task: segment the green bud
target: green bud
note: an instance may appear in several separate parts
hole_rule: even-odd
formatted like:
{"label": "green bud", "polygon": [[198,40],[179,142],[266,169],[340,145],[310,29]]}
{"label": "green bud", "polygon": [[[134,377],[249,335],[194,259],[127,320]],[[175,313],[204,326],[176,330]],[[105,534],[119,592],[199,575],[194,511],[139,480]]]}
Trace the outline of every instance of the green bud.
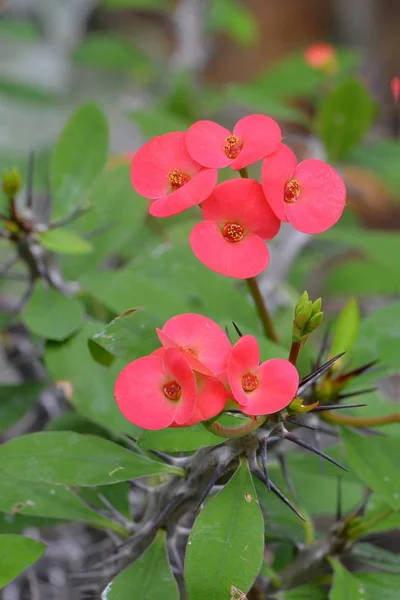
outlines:
{"label": "green bud", "polygon": [[295,314],[296,316],[303,306],[305,304],[308,302],[309,302],[309,297],[307,292],[305,291],[300,298],[295,308]]}
{"label": "green bud", "polygon": [[317,313],[321,312],[322,304],[322,298],[319,298],[313,302],[312,305],[312,314],[314,315]]}
{"label": "green bud", "polygon": [[319,326],[322,321],[323,317],[323,312],[319,312],[312,316],[308,322],[306,327],[307,333],[311,333],[313,331]]}
{"label": "green bud", "polygon": [[8,171],[3,171],[2,184],[2,189],[9,199],[14,199],[19,190],[21,186],[22,181],[21,176],[18,169],[14,168]]}
{"label": "green bud", "polygon": [[296,316],[295,317],[294,321],[295,323],[298,328],[303,329],[307,324],[309,320],[312,316],[312,305],[311,301],[309,301],[303,305]]}

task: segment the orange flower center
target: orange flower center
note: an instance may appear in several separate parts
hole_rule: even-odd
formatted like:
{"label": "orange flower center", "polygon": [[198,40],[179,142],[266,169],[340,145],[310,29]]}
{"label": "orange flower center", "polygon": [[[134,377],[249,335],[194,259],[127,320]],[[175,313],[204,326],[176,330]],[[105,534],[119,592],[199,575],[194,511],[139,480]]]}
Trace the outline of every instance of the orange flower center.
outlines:
{"label": "orange flower center", "polygon": [[236,223],[229,222],[224,225],[222,230],[222,234],[225,239],[230,242],[234,243],[239,242],[243,239],[244,235],[244,228],[240,224]]}
{"label": "orange flower center", "polygon": [[182,187],[184,185],[190,180],[190,176],[183,172],[179,169],[174,169],[168,173],[169,184],[172,190],[175,191]]}
{"label": "orange flower center", "polygon": [[245,392],[250,392],[255,390],[258,386],[258,380],[257,376],[250,372],[249,372],[242,376],[242,387]]}
{"label": "orange flower center", "polygon": [[225,140],[224,150],[227,157],[231,159],[238,157],[242,149],[243,145],[242,141],[235,135],[229,135]]}
{"label": "orange flower center", "polygon": [[170,400],[176,401],[180,399],[181,395],[181,387],[175,380],[171,380],[167,382],[166,382],[163,387],[163,393],[166,398]]}
{"label": "orange flower center", "polygon": [[288,181],[287,182],[285,186],[284,197],[284,201],[287,203],[294,203],[298,200],[301,191],[299,182],[297,180],[293,179]]}

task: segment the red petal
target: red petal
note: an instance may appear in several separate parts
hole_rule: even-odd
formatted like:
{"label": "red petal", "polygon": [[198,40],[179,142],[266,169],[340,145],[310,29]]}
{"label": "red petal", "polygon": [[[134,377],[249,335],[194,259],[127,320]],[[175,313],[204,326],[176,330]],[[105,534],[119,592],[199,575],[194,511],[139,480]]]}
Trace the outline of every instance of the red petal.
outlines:
{"label": "red petal", "polygon": [[201,421],[210,419],[218,415],[224,408],[228,397],[228,393],[222,383],[214,379],[202,376],[197,376],[198,401],[196,410],[187,423],[185,423],[186,426],[193,425]]}
{"label": "red petal", "polygon": [[201,169],[189,182],[177,190],[154,201],[150,206],[149,211],[152,216],[161,218],[171,216],[182,212],[191,207],[199,204],[209,197],[217,183],[218,177],[217,169]]}
{"label": "red petal", "polygon": [[238,340],[232,349],[228,362],[227,370],[228,381],[235,400],[241,405],[246,406],[251,400],[251,396],[254,392],[247,393],[243,390],[242,383],[242,377],[247,373],[255,373],[259,367],[260,353],[258,343],[255,337],[251,335],[245,335]]}
{"label": "red petal", "polygon": [[189,153],[197,162],[206,167],[215,168],[227,167],[233,161],[225,155],[224,149],[225,139],[232,134],[229,130],[212,121],[206,120],[202,120],[195,123],[189,128],[186,138],[186,145]]}
{"label": "red petal", "polygon": [[253,392],[247,393],[248,401],[243,412],[250,415],[263,415],[276,413],[286,407],[293,399],[296,395],[299,382],[299,376],[297,370],[289,361],[277,358],[269,360],[261,364],[256,373],[259,380],[259,387]]}
{"label": "red petal", "polygon": [[300,184],[300,196],[297,201],[291,204],[285,203],[285,209],[288,220],[294,228],[302,232],[310,234],[320,233],[326,230],[336,223],[341,216],[345,206],[346,190],[343,180],[331,166],[324,162],[316,159],[307,159],[299,164],[295,170],[294,177]]}
{"label": "red petal", "polygon": [[210,269],[226,276],[243,279],[257,276],[269,265],[269,251],[262,239],[254,234],[250,233],[245,236],[241,242],[233,243],[225,240],[218,225],[212,221],[205,221],[197,224],[193,229],[190,235],[190,244],[194,253],[198,259]]}
{"label": "red petal", "polygon": [[166,375],[172,379],[177,381],[181,387],[181,396],[179,400],[175,402],[176,406],[175,421],[179,424],[185,423],[192,415],[196,409],[197,399],[196,381],[192,370],[188,362],[179,350],[173,348],[165,349],[163,360]]}
{"label": "red petal", "polygon": [[162,331],[156,328],[156,332],[158,336],[160,341],[163,345],[163,350],[167,348],[175,348],[180,350],[182,354],[188,361],[192,369],[196,371],[205,375],[212,376],[216,374],[209,369],[201,362],[180,346]]}
{"label": "red petal", "polygon": [[231,168],[237,171],[263,158],[276,151],[282,139],[281,131],[279,125],[271,118],[267,116],[259,114],[247,116],[239,120],[235,126],[233,132],[243,143],[243,147],[238,157],[232,161]]}
{"label": "red petal", "polygon": [[146,356],[138,359],[130,363],[122,370],[117,379],[114,392],[116,400],[120,410],[126,419],[138,426],[146,429],[155,430],[162,429],[169,426],[175,418],[176,406],[166,399],[162,391],[165,380],[165,375],[162,359],[156,356]]}
{"label": "red petal", "polygon": [[255,234],[264,240],[272,239],[278,233],[280,226],[279,220],[274,214],[266,200],[261,186],[257,181],[250,179],[232,179],[219,184],[208,199],[202,205],[203,216],[207,220],[214,220],[222,227],[227,222],[239,223],[246,231]]}
{"label": "red petal", "polygon": [[285,211],[284,190],[286,182],[293,178],[293,174],[297,163],[296,158],[292,150],[282,143],[276,152],[265,159],[262,166],[262,185],[265,196],[270,206],[278,218],[282,221],[288,221]]}

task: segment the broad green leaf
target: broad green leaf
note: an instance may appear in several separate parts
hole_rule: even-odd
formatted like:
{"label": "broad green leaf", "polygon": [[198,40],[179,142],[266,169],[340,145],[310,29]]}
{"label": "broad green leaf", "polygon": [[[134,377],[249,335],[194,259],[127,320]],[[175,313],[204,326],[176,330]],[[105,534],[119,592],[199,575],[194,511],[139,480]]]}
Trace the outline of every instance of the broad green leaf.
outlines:
{"label": "broad green leaf", "polygon": [[337,558],[331,558],[330,561],[334,571],[333,584],[329,594],[329,600],[360,600],[360,594],[359,590],[360,586],[356,578],[348,571],[343,567]]}
{"label": "broad green leaf", "polygon": [[344,308],[343,308],[338,317],[335,326],[333,338],[330,350],[330,355],[335,356],[344,351],[349,352],[356,341],[359,329],[360,315],[358,304],[355,298],[351,298]]}
{"label": "broad green leaf", "polygon": [[244,47],[248,47],[257,43],[259,31],[258,28],[258,23],[253,13],[238,0],[214,0],[210,7],[207,17],[207,24],[209,29],[213,32],[222,32],[228,35],[237,43]]}
{"label": "broad green leaf", "polygon": [[366,511],[364,515],[363,522],[365,526],[365,530],[368,534],[374,532],[390,531],[394,529],[400,529],[400,511],[395,511],[383,500],[374,493],[369,499]]}
{"label": "broad green leaf", "polygon": [[350,259],[344,263],[340,263],[334,267],[329,273],[326,283],[326,292],[330,295],[346,295],[350,294],[366,296],[374,296],[381,295],[392,296],[400,294],[400,282],[397,276],[397,269],[385,267],[380,264],[371,263],[369,258],[363,260],[358,258],[356,259]]}
{"label": "broad green leaf", "polygon": [[305,121],[305,116],[300,110],[292,106],[282,98],[269,94],[257,83],[244,85],[236,84],[230,85],[227,89],[226,94],[228,99],[236,104],[242,104],[250,108],[255,111],[266,113],[274,118],[289,121],[301,123]]}
{"label": "broad green leaf", "polygon": [[398,195],[400,188],[400,171],[398,168],[400,161],[400,141],[387,139],[372,142],[358,147],[349,153],[347,158],[348,162],[354,163],[365,167],[372,170],[383,179],[393,194]]}
{"label": "broad green leaf", "polygon": [[[373,572],[361,572],[357,574],[357,579],[361,584],[359,589],[361,600],[398,600],[399,582],[399,574]],[[360,593],[362,589],[363,594]]]}
{"label": "broad green leaf", "polygon": [[222,600],[231,600],[233,587],[246,595],[261,569],[264,549],[264,522],[249,469],[247,464],[242,464],[230,480],[216,497],[209,501],[196,519],[187,546],[185,566],[185,579],[188,595],[191,600],[208,600],[213,597]]}
{"label": "broad green leaf", "polygon": [[58,524],[57,520],[48,518],[22,515],[17,513],[13,514],[8,514],[0,512],[0,533],[23,533],[25,529],[29,527],[42,528],[54,526]]}
{"label": "broad green leaf", "polygon": [[350,79],[341,83],[324,97],[319,107],[316,119],[316,124],[327,151],[329,160],[336,161],[342,159],[351,148],[360,142],[372,124],[377,112],[377,106],[375,101],[360,81],[356,79]]}
{"label": "broad green leaf", "polygon": [[62,229],[53,229],[39,234],[40,243],[48,249],[59,254],[84,254],[92,252],[92,245],[86,240],[75,233],[74,232]]}
{"label": "broad green leaf", "polygon": [[35,382],[18,385],[0,385],[0,433],[8,429],[20,420],[34,404],[38,399],[40,392],[44,389],[45,384],[41,382]]}
{"label": "broad green leaf", "polygon": [[182,474],[182,470],[134,453],[119,445],[99,437],[77,434],[73,432],[42,432],[25,435],[12,439],[0,447],[0,468],[3,473],[14,475],[31,482],[43,482],[71,486],[88,486],[107,485],[122,481],[163,473]]}
{"label": "broad green leaf", "polygon": [[104,325],[98,322],[87,321],[80,332],[62,344],[51,343],[47,345],[45,353],[45,362],[51,378],[55,381],[61,380],[69,382],[73,389],[71,403],[78,412],[88,419],[110,430],[117,432],[124,432],[136,437],[141,430],[129,422],[122,416],[114,399],[114,387],[116,379],[119,373],[126,364],[126,361],[116,360],[111,367],[106,367],[96,363],[90,353],[87,341],[93,334],[98,332]]}
{"label": "broad green leaf", "polygon": [[379,495],[382,496],[391,507],[396,510],[400,509],[400,479],[398,475],[398,459],[400,448],[400,441],[395,437],[380,438],[377,440],[374,438],[361,436],[347,429],[342,428],[341,431],[341,436],[346,452],[350,466],[360,479],[369,487]]}
{"label": "broad green leaf", "polygon": [[121,482],[116,484],[104,486],[99,486],[94,488],[88,487],[82,488],[80,491],[80,497],[89,502],[90,506],[104,511],[107,506],[103,501],[103,497],[120,513],[128,520],[132,520],[129,498],[129,494],[131,487],[130,482]]}
{"label": "broad green leaf", "polygon": [[94,359],[103,364],[109,364],[113,361],[114,357],[120,357],[129,360],[133,360],[145,355],[149,354],[157,348],[160,344],[155,331],[156,326],[162,328],[163,324],[159,318],[148,311],[142,310],[131,309],[122,314],[117,317],[102,330],[92,336],[88,341],[90,350]]}
{"label": "broad green leaf", "polygon": [[76,207],[85,205],[85,196],[90,186],[102,170],[106,162],[108,150],[108,126],[104,115],[98,106],[93,103],[87,103],[75,112],[64,128],[54,150],[51,167],[51,177],[54,196],[54,217],[58,218],[71,214]]}
{"label": "broad green leaf", "polygon": [[303,585],[290,590],[282,591],[281,600],[326,600],[326,595],[323,590],[319,587],[315,585]]}
{"label": "broad green leaf", "polygon": [[200,423],[190,427],[178,428],[169,428],[158,431],[154,431],[142,430],[138,438],[138,443],[142,448],[149,449],[154,449],[173,452],[197,450],[202,447],[215,445],[222,443],[223,439],[208,431]]}
{"label": "broad green leaf", "polygon": [[65,296],[53,288],[46,288],[42,283],[36,285],[34,292],[21,316],[22,320],[31,332],[41,337],[53,340],[61,341],[68,337],[80,328],[83,324],[83,307],[79,301],[75,298]]}
{"label": "broad green leaf", "polygon": [[112,433],[107,429],[88,419],[87,419],[75,411],[71,410],[54,419],[44,428],[49,431],[71,431],[82,434],[90,434],[107,439],[113,439]]}
{"label": "broad green leaf", "polygon": [[0,535],[0,588],[4,587],[39,559],[44,553],[46,549],[46,545],[36,540],[18,535],[10,534]]}
{"label": "broad green leaf", "polygon": [[102,528],[109,528],[115,531],[119,529],[113,522],[90,509],[75,492],[63,486],[29,482],[11,475],[4,474],[0,470],[0,511],[9,513],[8,517],[12,520],[13,515],[26,515],[73,521],[84,522]]}
{"label": "broad green leaf", "polygon": [[165,534],[161,531],[152,544],[140,558],[117,575],[109,584],[103,592],[101,596],[101,600],[133,600],[132,592],[134,591],[135,598],[142,600],[179,600],[179,593],[177,585],[170,568],[167,556],[164,538]]}
{"label": "broad green leaf", "polygon": [[165,134],[166,133],[186,130],[190,124],[188,120],[168,111],[164,108],[156,107],[133,112],[130,116],[148,138]]}

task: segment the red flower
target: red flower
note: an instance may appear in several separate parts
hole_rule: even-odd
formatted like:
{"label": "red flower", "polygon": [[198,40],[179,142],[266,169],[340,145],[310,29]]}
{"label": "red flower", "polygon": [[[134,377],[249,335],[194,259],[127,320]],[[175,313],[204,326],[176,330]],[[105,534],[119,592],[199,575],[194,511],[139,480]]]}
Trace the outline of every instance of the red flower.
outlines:
{"label": "red flower", "polygon": [[400,96],[400,77],[396,76],[392,78],[391,83],[391,90],[394,101],[397,104],[399,100]]}
{"label": "red flower", "polygon": [[296,166],[297,161],[293,152],[282,143],[276,153],[264,160],[262,168],[262,184],[264,192],[269,204],[276,215],[282,221],[289,221],[294,228],[302,232],[310,234],[321,233],[335,224],[341,216],[345,206],[346,190],[343,180],[331,166],[321,160],[313,159],[304,160]]}
{"label": "red flower", "polygon": [[185,143],[186,134],[182,132],[172,132],[152,139],[143,145],[136,153],[132,161],[131,174],[132,185],[139,194],[154,201],[150,206],[149,210],[150,214],[156,217],[166,217],[177,214],[191,207],[200,203],[208,197],[217,183],[217,171],[213,169],[205,169],[188,154]]}
{"label": "red flower", "polygon": [[313,68],[323,70],[330,74],[337,70],[337,52],[333,46],[325,42],[315,42],[308,47],[304,53],[304,57],[307,64]]}
{"label": "red flower", "polygon": [[241,406],[243,412],[250,415],[266,415],[280,411],[290,403],[296,395],[299,382],[299,376],[297,370],[289,361],[282,359],[274,359],[268,360],[260,365],[260,353],[257,341],[252,335],[245,335],[239,339],[233,348],[228,362],[227,371],[228,379],[234,398]]}
{"label": "red flower", "polygon": [[222,383],[216,379],[196,373],[197,390],[198,394],[197,403],[195,411],[188,421],[182,425],[178,425],[181,427],[190,426],[202,421],[210,419],[218,415],[224,408],[229,397],[228,392]]}
{"label": "red flower", "polygon": [[193,251],[197,258],[212,270],[227,276],[239,278],[248,278],[256,276],[264,270],[269,264],[269,252],[264,242],[272,238],[278,233],[280,225],[279,221],[270,208],[265,198],[260,184],[254,180],[246,179],[232,179],[224,182],[217,186],[212,194],[202,205],[202,213],[206,220],[197,224],[193,229],[190,235],[190,243]]}
{"label": "red flower", "polygon": [[174,422],[180,425],[186,423],[192,416],[196,408],[197,396],[195,376],[187,360],[179,350],[171,348],[165,351],[162,357],[154,355],[140,358],[127,365],[118,376],[115,386],[115,397],[122,414],[131,422],[138,426],[151,430],[162,429],[169,426]]}
{"label": "red flower", "polygon": [[191,366],[196,371],[204,375],[215,376],[225,371],[227,362],[231,349],[231,344],[227,335],[215,322],[205,316],[191,313],[174,316],[167,321],[161,330],[156,329],[157,334],[164,348],[174,347],[180,349]]}
{"label": "red flower", "polygon": [[192,158],[205,167],[220,168],[230,165],[233,170],[237,171],[267,156],[276,150],[282,138],[279,126],[273,119],[264,115],[255,114],[244,117],[237,122],[232,132],[213,121],[204,120],[194,123],[187,132],[186,141],[187,148]]}

